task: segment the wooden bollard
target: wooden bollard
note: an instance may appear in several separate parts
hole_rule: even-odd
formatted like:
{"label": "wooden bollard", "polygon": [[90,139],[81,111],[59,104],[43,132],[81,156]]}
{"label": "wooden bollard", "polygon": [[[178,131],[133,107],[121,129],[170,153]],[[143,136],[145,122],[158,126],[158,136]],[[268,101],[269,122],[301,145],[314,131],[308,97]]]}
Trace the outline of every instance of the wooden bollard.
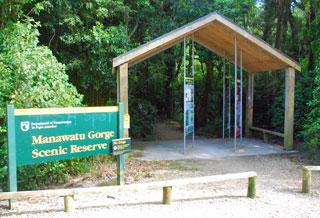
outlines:
{"label": "wooden bollard", "polygon": [[168,187],[163,187],[163,204],[169,204],[171,203],[172,187],[173,186],[166,186]]}
{"label": "wooden bollard", "polygon": [[73,205],[74,201],[74,196],[68,195],[70,196],[64,196],[64,212],[72,212],[74,209],[74,203]]}
{"label": "wooden bollard", "polygon": [[16,201],[17,200],[11,199],[8,201],[9,205],[9,209],[11,210],[15,209]]}
{"label": "wooden bollard", "polygon": [[302,171],[302,193],[310,193],[311,185],[311,171],[306,168],[303,168]]}
{"label": "wooden bollard", "polygon": [[249,177],[248,182],[248,186],[247,197],[251,198],[255,198],[256,196],[256,177]]}

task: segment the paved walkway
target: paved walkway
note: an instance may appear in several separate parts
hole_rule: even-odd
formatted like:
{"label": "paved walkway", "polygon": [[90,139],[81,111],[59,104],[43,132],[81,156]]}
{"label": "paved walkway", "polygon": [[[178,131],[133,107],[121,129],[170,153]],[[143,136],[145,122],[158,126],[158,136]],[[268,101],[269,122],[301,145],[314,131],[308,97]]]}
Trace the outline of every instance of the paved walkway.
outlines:
{"label": "paved walkway", "polygon": [[184,155],[183,150],[183,140],[173,140],[151,141],[146,142],[136,141],[133,144],[133,149],[141,151],[141,155],[136,159],[145,160],[171,160],[194,159],[218,159],[226,157],[243,156],[254,156],[258,155],[279,154],[285,154],[296,153],[293,151],[285,151],[281,146],[264,143],[263,141],[254,139],[250,139],[244,138],[241,144],[239,139],[238,142],[237,147],[235,151],[233,141],[230,143],[224,143],[222,139],[195,138],[195,143],[193,147],[189,144]]}

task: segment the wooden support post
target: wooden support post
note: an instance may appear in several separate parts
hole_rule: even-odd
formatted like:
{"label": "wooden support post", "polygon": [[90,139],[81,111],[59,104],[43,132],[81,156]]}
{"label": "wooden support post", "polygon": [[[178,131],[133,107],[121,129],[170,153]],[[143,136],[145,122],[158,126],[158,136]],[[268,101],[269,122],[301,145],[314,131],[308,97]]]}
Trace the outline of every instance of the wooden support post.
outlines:
{"label": "wooden support post", "polygon": [[287,150],[293,149],[294,123],[294,101],[295,81],[295,71],[294,69],[290,67],[286,69],[285,82],[285,110],[284,131],[284,148]]}
{"label": "wooden support post", "polygon": [[253,90],[254,74],[249,72],[248,71],[247,88],[247,93],[246,110],[246,137],[250,137],[251,136],[251,132],[250,129],[253,125]]}
{"label": "wooden support post", "polygon": [[248,186],[247,197],[251,198],[255,198],[256,196],[256,176],[252,177],[249,177],[248,182]]}
{"label": "wooden support post", "polygon": [[169,204],[171,203],[172,187],[173,186],[165,186],[167,187],[163,187],[163,204]]}
{"label": "wooden support post", "polygon": [[303,168],[302,171],[302,193],[310,193],[311,187],[311,170],[309,170],[305,168]]}
{"label": "wooden support post", "polygon": [[[118,101],[123,103],[124,105],[124,112],[125,116],[129,116],[128,103],[128,64],[126,63],[121,65],[120,65],[118,73],[119,74],[118,77]],[[124,130],[124,137],[129,137],[129,130],[130,129],[126,128]]]}
{"label": "wooden support post", "polygon": [[74,210],[74,196],[70,195],[66,196],[64,196],[64,212],[73,212]]}

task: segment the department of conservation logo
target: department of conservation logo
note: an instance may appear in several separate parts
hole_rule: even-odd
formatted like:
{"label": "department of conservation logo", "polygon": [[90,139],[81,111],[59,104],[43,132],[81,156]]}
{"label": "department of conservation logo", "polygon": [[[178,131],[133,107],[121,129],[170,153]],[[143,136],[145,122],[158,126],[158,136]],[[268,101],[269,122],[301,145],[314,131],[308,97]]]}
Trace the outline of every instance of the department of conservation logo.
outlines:
{"label": "department of conservation logo", "polygon": [[30,122],[28,121],[24,121],[20,123],[21,130],[25,132],[29,130],[30,126]]}

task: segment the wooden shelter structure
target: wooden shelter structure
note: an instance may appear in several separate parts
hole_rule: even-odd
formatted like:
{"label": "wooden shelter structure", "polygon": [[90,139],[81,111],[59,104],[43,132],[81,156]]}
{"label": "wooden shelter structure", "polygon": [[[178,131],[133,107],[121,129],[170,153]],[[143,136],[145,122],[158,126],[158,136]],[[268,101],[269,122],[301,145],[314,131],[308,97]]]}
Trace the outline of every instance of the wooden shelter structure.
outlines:
{"label": "wooden shelter structure", "polygon": [[[248,79],[246,109],[246,135],[249,136],[252,130],[259,131],[260,128],[256,128],[252,126],[253,120],[253,78],[256,73],[276,70],[285,69],[285,110],[284,133],[277,134],[284,137],[284,145],[286,149],[292,149],[293,145],[294,109],[294,99],[295,71],[301,71],[300,66],[293,60],[281,52],[265,42],[249,33],[225,17],[216,12],[213,12],[181,27],[163,35],[151,41],[113,59],[113,67],[117,73],[118,83],[117,85],[118,101],[124,103],[125,109],[125,114],[129,114],[128,105],[128,68],[189,38],[220,56],[225,58],[239,67],[240,57],[236,55],[241,50],[241,66],[247,73]],[[125,136],[128,136],[128,129],[125,129]],[[272,134],[274,132],[268,131]]]}

